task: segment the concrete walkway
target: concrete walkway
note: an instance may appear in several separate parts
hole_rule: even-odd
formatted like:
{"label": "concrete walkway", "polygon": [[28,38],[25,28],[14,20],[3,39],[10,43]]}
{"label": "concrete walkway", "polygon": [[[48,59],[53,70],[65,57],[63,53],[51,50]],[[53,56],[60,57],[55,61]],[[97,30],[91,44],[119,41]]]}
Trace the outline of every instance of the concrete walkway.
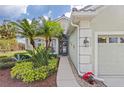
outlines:
{"label": "concrete walkway", "polygon": [[60,60],[57,74],[57,86],[60,87],[80,87],[80,86],[77,82],[75,77],[74,76],[71,68],[67,57],[65,55],[64,57],[60,57]]}

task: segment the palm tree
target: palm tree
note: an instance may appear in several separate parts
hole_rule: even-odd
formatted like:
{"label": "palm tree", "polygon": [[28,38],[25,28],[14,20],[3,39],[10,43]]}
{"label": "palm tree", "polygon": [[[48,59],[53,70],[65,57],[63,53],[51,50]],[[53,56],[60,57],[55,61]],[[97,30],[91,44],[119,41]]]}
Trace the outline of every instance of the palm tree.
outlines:
{"label": "palm tree", "polygon": [[16,22],[12,22],[12,24],[16,26],[17,29],[17,33],[22,35],[23,36],[27,38],[29,38],[30,42],[30,43],[33,47],[34,49],[35,47],[34,37],[37,35],[37,27],[38,23],[34,18],[31,22],[31,24],[27,19],[23,19],[23,20]]}
{"label": "palm tree", "polygon": [[45,38],[46,45],[46,49],[48,49],[50,46],[51,41],[51,37],[58,37],[62,35],[63,31],[63,30],[60,24],[54,21],[51,21],[49,17],[49,20],[46,20],[43,16],[39,18],[39,22],[41,26],[40,25],[40,30],[38,32],[39,37],[40,36],[44,36]]}

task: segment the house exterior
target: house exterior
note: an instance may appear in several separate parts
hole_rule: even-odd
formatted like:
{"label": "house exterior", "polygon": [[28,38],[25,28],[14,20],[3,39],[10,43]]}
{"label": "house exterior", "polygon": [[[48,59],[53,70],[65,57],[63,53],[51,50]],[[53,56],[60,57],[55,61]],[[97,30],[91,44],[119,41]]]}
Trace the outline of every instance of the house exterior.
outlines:
{"label": "house exterior", "polygon": [[[59,22],[61,26],[64,30],[64,33],[67,33],[67,27],[69,20],[68,22],[69,18],[63,15],[63,16],[60,17],[54,20],[54,21]],[[52,50],[54,54],[59,54],[60,46],[59,47],[60,43],[59,45],[59,39],[55,37],[52,37],[51,40],[51,44]],[[35,43],[35,46],[38,47],[40,45],[45,45],[45,38],[43,37],[35,37],[35,41],[34,39]],[[33,49],[32,44],[31,46],[30,41],[27,37],[26,42],[26,46],[25,46],[27,50],[29,50]]]}
{"label": "house exterior", "polygon": [[102,6],[98,5],[96,6],[88,5],[90,6],[86,6],[79,10],[75,8],[73,8],[71,15],[67,33],[69,37],[69,56],[71,60],[75,66],[78,72],[78,74],[82,76],[85,72],[87,72],[91,71],[97,76],[124,76],[124,6]]}
{"label": "house exterior", "polygon": [[[52,48],[53,54],[58,54],[58,38],[54,37],[52,37],[51,41],[51,45],[50,45]],[[34,41],[35,43],[35,47],[37,47],[41,45],[45,45],[45,38],[43,37],[35,37]],[[25,46],[27,50],[32,50],[33,48],[31,44],[30,45],[30,41],[27,37],[26,42],[26,46]]]}
{"label": "house exterior", "polygon": [[[79,75],[81,76],[85,73],[91,71],[97,76],[99,77],[104,76],[124,76],[124,10],[124,6],[110,6],[92,5],[88,5],[79,10],[75,8],[72,10],[70,18],[63,16],[59,18],[55,19],[55,21],[59,22],[63,28],[64,29],[64,33],[68,38],[68,55],[77,70]],[[59,54],[59,53],[61,49],[61,44],[59,39],[54,37],[52,39],[52,44],[54,51],[55,54]],[[43,37],[36,37],[35,43],[37,47],[41,44],[45,44],[44,39]],[[32,47],[30,44],[28,39],[26,39],[27,45],[26,44],[27,49],[32,49]]]}

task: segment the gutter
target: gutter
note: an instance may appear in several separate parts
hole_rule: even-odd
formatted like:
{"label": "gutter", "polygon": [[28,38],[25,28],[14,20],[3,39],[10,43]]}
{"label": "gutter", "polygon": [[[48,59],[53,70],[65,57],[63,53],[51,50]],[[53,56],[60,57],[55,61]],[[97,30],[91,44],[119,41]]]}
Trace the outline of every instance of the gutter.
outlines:
{"label": "gutter", "polygon": [[79,54],[79,25],[75,24],[71,21],[71,24],[72,26],[77,28],[77,58],[78,68],[78,72],[79,76],[82,76],[82,73],[80,73],[80,66],[79,57],[80,59]]}

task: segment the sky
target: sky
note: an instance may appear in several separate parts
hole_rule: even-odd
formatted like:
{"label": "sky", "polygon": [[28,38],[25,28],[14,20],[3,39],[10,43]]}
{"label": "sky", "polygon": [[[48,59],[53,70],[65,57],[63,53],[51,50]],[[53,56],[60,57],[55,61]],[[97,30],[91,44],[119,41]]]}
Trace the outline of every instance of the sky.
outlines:
{"label": "sky", "polygon": [[[68,18],[70,15],[72,6],[66,5],[0,5],[0,24],[4,23],[3,22],[3,20],[9,20],[14,21],[24,19],[24,18],[29,19],[29,21],[34,18],[39,18],[37,17],[44,16],[46,18],[51,17],[51,19],[55,19],[63,15],[64,13]],[[23,38],[17,38],[17,41],[20,42],[24,43],[25,41],[25,39]]]}
{"label": "sky", "polygon": [[[67,5],[0,5],[0,24],[4,23],[3,22],[3,20],[9,20],[13,21],[20,20],[25,18],[29,20],[29,21],[33,19],[33,18],[37,18],[41,16],[43,16],[47,19],[49,17],[54,20],[55,19],[61,17],[63,15],[68,16],[66,17],[70,17],[71,11],[73,7],[80,8],[83,6]],[[23,39],[19,38],[17,38],[18,42],[22,42],[23,44],[25,41],[23,37]]]}
{"label": "sky", "polygon": [[53,19],[55,19],[63,15],[64,14],[69,17],[71,10],[71,6],[67,5],[21,5],[23,6],[17,5],[19,6],[15,5],[0,5],[0,24],[4,19],[9,20],[17,20],[21,19],[26,18],[30,20],[34,18],[37,18],[41,16],[45,16],[46,18],[51,17]]}

